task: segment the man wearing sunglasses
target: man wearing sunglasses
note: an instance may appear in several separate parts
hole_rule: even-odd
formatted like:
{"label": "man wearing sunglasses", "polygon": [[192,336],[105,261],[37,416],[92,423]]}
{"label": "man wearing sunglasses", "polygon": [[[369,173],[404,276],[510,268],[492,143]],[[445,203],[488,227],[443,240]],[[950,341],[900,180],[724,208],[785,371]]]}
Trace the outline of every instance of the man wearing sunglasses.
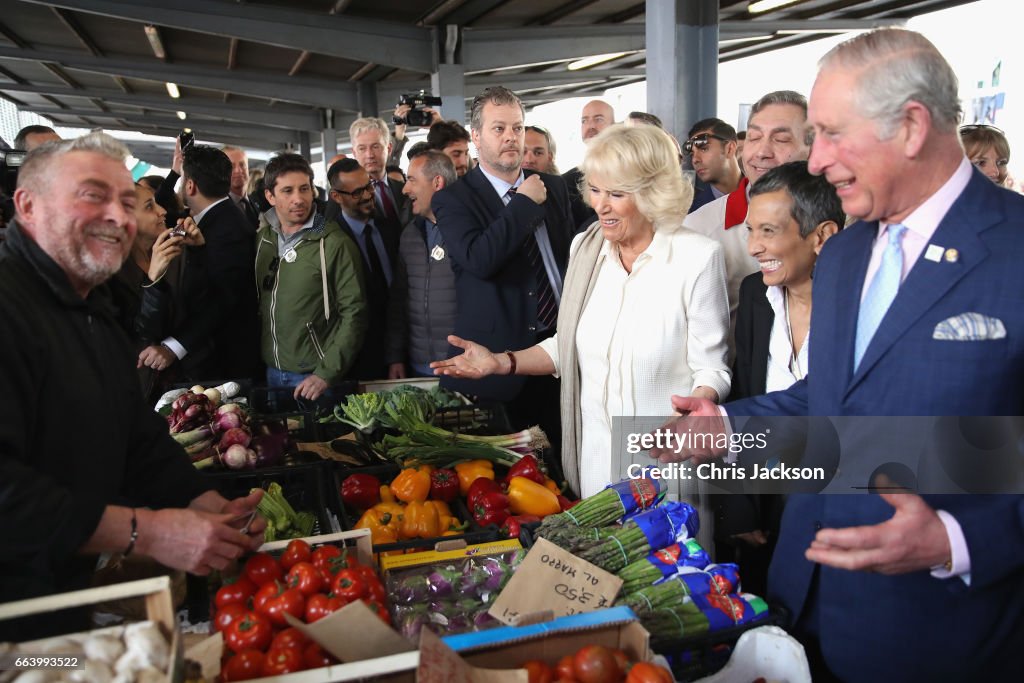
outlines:
{"label": "man wearing sunglasses", "polygon": [[736,155],[737,140],[735,128],[718,118],[707,118],[695,123],[688,133],[688,137],[683,146],[683,153],[691,157],[693,169],[705,188],[696,191],[689,212],[691,213],[707,203],[736,190],[742,177]]}

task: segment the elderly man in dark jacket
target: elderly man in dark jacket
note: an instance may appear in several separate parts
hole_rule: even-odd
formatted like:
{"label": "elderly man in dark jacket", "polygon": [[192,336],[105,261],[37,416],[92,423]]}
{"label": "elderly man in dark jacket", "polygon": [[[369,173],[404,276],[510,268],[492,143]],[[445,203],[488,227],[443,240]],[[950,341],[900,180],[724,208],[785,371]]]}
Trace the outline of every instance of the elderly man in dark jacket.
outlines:
{"label": "elderly man in dark jacket", "polygon": [[435,192],[457,181],[457,174],[454,165],[447,155],[437,150],[425,150],[411,158],[403,193],[410,200],[414,217],[401,234],[398,261],[389,302],[386,355],[390,379],[405,378],[410,369],[412,375],[433,376],[429,362],[445,355],[448,348],[447,335],[453,331],[456,312],[456,298],[454,276],[442,236],[431,207],[431,200]]}
{"label": "elderly man in dark jacket", "polygon": [[[98,554],[146,555],[167,566],[202,574],[221,569],[262,542],[263,521],[250,526],[247,534],[240,530],[261,495],[228,501],[210,488],[167,432],[166,422],[143,403],[135,373],[136,355],[112,315],[104,282],[121,268],[136,233],[134,184],[124,163],[128,149],[108,136],[97,132],[78,139],[49,143],[30,153],[20,171],[14,202],[18,217],[0,251],[0,385],[5,389],[0,411],[0,514],[6,523],[0,547],[0,603],[87,587]],[[48,633],[72,631],[83,625],[58,611],[31,619],[0,622],[0,641],[32,639]]]}

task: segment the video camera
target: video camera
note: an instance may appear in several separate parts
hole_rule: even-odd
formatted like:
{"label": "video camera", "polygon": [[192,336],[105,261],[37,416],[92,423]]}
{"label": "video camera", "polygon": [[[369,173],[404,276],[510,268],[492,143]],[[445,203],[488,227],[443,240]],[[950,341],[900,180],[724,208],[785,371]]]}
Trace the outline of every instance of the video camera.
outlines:
{"label": "video camera", "polygon": [[441,107],[442,99],[436,96],[428,95],[422,90],[418,93],[400,95],[398,105],[410,105],[412,108],[404,118],[393,115],[393,123],[398,124],[406,124],[411,126],[424,127],[431,125],[433,119],[431,114],[423,110],[423,107]]}

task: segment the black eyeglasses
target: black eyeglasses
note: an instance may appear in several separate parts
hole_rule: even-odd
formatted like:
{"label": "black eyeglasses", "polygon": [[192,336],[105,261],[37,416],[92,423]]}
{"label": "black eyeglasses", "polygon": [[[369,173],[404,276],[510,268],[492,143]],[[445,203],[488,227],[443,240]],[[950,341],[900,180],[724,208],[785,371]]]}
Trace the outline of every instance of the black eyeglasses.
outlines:
{"label": "black eyeglasses", "polygon": [[264,290],[272,290],[275,284],[276,276],[280,261],[280,257],[275,256],[270,263],[269,272],[264,278],[262,283]]}
{"label": "black eyeglasses", "polygon": [[366,194],[370,194],[374,192],[374,183],[372,180],[370,183],[363,187],[350,191],[335,188],[331,188],[337,193],[353,197],[359,197]]}
{"label": "black eyeglasses", "polygon": [[730,141],[726,138],[712,133],[701,133],[685,141],[682,146],[685,154],[692,155],[694,147],[702,151],[707,149],[710,139],[716,139],[725,142]]}

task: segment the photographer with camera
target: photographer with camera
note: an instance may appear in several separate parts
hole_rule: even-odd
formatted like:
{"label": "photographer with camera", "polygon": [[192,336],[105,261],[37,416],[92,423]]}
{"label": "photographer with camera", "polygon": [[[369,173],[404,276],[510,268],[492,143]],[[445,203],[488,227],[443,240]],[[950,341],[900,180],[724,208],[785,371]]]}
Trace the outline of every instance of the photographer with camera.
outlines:
{"label": "photographer with camera", "polygon": [[441,106],[441,98],[426,95],[422,91],[417,94],[404,94],[400,96],[398,104],[393,115],[394,131],[391,148],[387,161],[387,165],[400,166],[401,156],[408,141],[406,134],[408,127],[430,127],[442,119],[440,113],[431,106]]}

